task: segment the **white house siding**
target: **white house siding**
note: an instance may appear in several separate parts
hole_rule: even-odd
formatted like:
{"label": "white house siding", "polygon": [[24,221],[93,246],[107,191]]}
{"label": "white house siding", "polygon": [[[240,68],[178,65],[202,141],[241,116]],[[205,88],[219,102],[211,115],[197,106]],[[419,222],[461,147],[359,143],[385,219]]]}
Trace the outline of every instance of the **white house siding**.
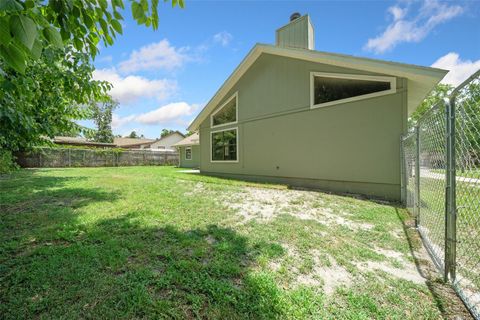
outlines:
{"label": "white house siding", "polygon": [[174,149],[173,145],[180,141],[184,139],[185,138],[181,135],[177,133],[174,133],[170,135],[155,142],[151,144],[150,149],[157,149],[174,150]]}

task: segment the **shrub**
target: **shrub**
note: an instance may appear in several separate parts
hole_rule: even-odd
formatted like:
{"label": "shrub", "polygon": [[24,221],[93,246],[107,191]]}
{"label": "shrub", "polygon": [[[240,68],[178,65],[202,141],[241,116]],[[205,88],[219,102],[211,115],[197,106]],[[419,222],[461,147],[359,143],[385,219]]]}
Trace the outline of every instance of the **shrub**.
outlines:
{"label": "shrub", "polygon": [[0,149],[0,174],[2,174],[10,172],[18,168],[18,166],[15,162],[14,157],[11,151],[3,149]]}

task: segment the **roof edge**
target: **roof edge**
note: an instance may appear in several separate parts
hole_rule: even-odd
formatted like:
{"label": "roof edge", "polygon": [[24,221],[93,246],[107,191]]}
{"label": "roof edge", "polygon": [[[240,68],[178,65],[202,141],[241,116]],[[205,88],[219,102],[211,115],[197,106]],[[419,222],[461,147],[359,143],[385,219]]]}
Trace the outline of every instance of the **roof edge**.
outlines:
{"label": "roof edge", "polygon": [[356,56],[305,49],[279,47],[274,45],[268,44],[257,43],[234,70],[187,128],[190,131],[197,131],[201,122],[212,110],[212,104],[216,105],[257,59],[263,53],[289,57],[291,58],[312,61],[320,63],[335,65],[340,67],[353,68],[357,67],[352,65],[352,61],[359,62],[358,69],[372,72],[390,74],[383,71],[387,66],[391,74],[409,79],[416,77],[426,82],[431,82],[439,83],[449,71],[443,69],[416,65]]}

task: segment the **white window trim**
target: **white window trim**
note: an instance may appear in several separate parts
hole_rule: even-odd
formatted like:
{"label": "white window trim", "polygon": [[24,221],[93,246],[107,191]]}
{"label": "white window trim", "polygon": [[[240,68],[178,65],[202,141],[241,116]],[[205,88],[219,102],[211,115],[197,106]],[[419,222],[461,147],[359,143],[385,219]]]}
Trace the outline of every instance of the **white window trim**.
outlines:
{"label": "white window trim", "polygon": [[[191,146],[187,146],[186,148],[185,146],[185,153],[184,160],[190,160],[188,161],[192,160],[192,148]],[[187,149],[190,149],[190,158],[187,158]]]}
{"label": "white window trim", "polygon": [[[210,117],[210,122],[211,128],[215,128],[238,123],[238,91],[226,100],[226,102],[222,104],[219,108],[212,113]],[[236,101],[236,120],[233,122],[226,123],[217,125],[213,125],[213,116],[219,112],[222,109],[230,102],[233,100],[234,98]]]}
{"label": "white window trim", "polygon": [[[350,74],[332,73],[314,72],[310,72],[310,108],[312,109],[346,103],[380,96],[396,93],[396,77],[380,76],[358,75]],[[314,80],[315,76],[338,78],[344,79],[365,80],[377,81],[390,82],[390,89],[381,91],[348,98],[337,100],[319,104],[314,104]]]}
{"label": "white window trim", "polygon": [[[238,127],[231,127],[233,128],[228,128],[219,130],[211,131],[210,134],[210,162],[213,163],[238,163],[239,161],[239,134]],[[237,147],[236,154],[236,160],[213,160],[212,154],[213,142],[213,134],[216,133],[226,131],[230,131],[235,129],[236,133],[236,149]]]}

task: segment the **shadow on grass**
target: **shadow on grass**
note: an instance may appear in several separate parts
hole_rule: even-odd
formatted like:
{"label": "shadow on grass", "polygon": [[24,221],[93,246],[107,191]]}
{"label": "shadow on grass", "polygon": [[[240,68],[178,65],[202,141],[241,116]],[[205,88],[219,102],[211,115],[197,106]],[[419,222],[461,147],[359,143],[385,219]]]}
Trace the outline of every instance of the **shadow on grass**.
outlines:
{"label": "shadow on grass", "polygon": [[92,188],[70,188],[68,183],[77,178],[39,176],[32,171],[23,173],[0,187],[1,191],[14,192],[9,196],[0,196],[0,240],[0,313],[4,319],[23,318],[215,318],[223,319],[278,318],[282,315],[282,293],[268,274],[251,272],[259,255],[266,257],[275,257],[284,254],[282,247],[276,244],[263,243],[250,245],[247,238],[230,229],[213,225],[202,228],[182,229],[169,225],[156,226],[134,211],[117,217],[91,222],[79,219],[77,208],[96,202],[115,201],[121,195]]}
{"label": "shadow on grass", "polygon": [[458,317],[467,319],[471,317],[470,314],[454,291],[450,285],[444,283],[441,278],[441,275],[432,262],[424,259],[419,253],[421,246],[423,246],[422,240],[416,229],[414,220],[409,217],[408,213],[404,214],[400,213],[399,209],[395,208],[398,219],[401,221],[403,230],[406,238],[408,242],[409,248],[418,272],[426,279],[426,284],[433,298],[438,309],[441,313],[444,319],[452,319]]}
{"label": "shadow on grass", "polygon": [[284,253],[278,246],[265,244],[252,247],[248,245],[247,239],[228,229],[212,226],[203,229],[179,230],[173,226],[150,228],[141,225],[133,214],[114,219],[109,219],[85,228],[72,228],[70,234],[58,236],[55,242],[37,244],[29,253],[10,257],[10,261],[3,268],[0,312],[7,318],[56,317],[89,318],[142,318],[146,317],[243,319],[248,318],[275,318],[281,315],[279,289],[268,275],[253,275],[248,272],[257,254],[278,255]]}

